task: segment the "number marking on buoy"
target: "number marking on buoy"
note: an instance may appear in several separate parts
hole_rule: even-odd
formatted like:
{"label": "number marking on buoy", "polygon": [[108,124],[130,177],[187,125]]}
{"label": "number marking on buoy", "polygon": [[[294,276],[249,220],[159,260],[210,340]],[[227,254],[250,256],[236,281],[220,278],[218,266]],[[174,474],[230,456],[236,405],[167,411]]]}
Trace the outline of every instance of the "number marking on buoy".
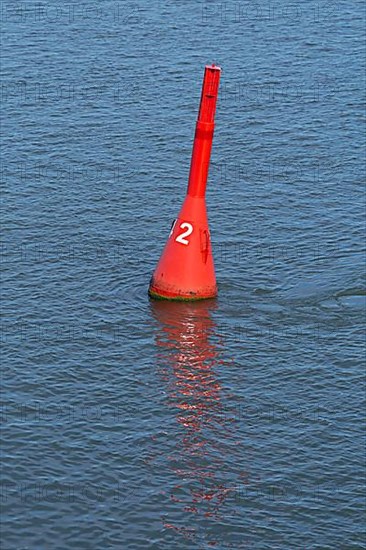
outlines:
{"label": "number marking on buoy", "polygon": [[177,220],[176,218],[172,223],[171,228],[169,235],[169,237],[173,234],[174,228],[176,224]]}
{"label": "number marking on buoy", "polygon": [[176,237],[176,242],[178,242],[182,244],[187,245],[189,244],[189,241],[184,237],[188,237],[193,231],[193,227],[190,223],[186,222],[183,222],[180,226],[181,229],[186,229],[186,231],[185,231]]}

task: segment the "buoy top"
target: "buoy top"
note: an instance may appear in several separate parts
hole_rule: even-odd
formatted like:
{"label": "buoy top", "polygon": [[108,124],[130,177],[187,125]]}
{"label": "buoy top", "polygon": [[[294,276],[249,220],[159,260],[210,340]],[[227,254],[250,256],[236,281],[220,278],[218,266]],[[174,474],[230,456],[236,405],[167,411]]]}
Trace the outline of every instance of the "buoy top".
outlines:
{"label": "buoy top", "polygon": [[206,65],[205,68],[204,80],[202,90],[198,119],[199,121],[204,122],[213,123],[214,121],[219,84],[221,68],[213,64],[211,65]]}

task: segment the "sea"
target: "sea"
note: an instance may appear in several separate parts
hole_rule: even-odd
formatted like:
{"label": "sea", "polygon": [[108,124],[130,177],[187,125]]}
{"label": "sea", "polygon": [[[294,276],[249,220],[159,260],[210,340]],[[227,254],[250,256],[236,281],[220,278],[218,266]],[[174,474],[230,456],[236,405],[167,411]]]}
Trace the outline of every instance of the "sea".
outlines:
{"label": "sea", "polygon": [[[14,1],[1,4],[2,230],[2,409],[1,550],[213,550],[353,550],[365,548],[365,290],[365,9],[362,1],[155,1]],[[153,301],[147,295],[149,281],[186,194],[193,138],[205,65],[215,63],[222,67],[214,138],[206,198],[218,288],[218,299],[191,303]]]}

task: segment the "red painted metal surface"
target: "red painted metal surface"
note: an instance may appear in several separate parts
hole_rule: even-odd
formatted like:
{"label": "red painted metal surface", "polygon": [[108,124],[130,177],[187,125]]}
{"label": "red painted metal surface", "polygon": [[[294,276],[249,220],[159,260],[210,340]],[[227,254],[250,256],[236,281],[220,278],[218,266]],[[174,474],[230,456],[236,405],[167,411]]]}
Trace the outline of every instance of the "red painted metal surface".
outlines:
{"label": "red painted metal surface", "polygon": [[205,68],[201,99],[194,140],[188,186],[187,195],[177,219],[174,224],[160,259],[151,279],[149,293],[151,297],[163,299],[182,300],[195,300],[216,297],[217,289],[207,216],[205,196],[214,130],[214,121],[221,69],[214,65]]}

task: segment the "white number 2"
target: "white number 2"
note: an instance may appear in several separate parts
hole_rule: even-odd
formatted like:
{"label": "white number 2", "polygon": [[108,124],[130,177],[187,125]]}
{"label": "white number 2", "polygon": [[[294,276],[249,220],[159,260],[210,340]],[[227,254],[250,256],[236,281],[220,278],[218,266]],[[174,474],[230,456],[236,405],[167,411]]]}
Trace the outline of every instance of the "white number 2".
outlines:
{"label": "white number 2", "polygon": [[190,223],[186,222],[183,222],[180,226],[181,229],[186,229],[186,231],[185,231],[176,237],[176,242],[178,242],[182,244],[187,245],[189,244],[189,241],[184,237],[188,237],[193,231],[193,227]]}

